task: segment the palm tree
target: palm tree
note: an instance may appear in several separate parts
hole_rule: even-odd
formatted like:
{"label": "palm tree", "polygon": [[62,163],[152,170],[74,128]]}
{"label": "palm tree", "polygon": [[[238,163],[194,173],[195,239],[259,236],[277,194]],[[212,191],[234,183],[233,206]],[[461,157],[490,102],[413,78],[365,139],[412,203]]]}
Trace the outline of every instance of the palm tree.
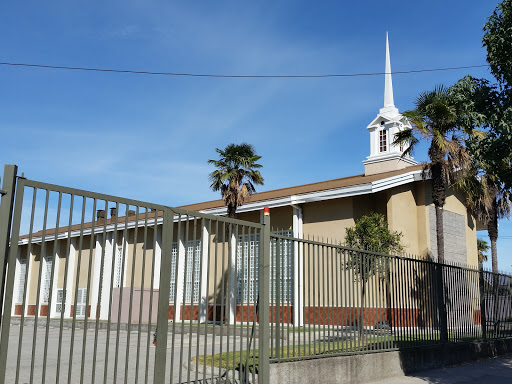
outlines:
{"label": "palm tree", "polygon": [[478,260],[480,264],[488,260],[487,254],[484,252],[487,252],[489,248],[490,248],[488,244],[485,240],[477,239],[477,244]]}
{"label": "palm tree", "polygon": [[445,203],[447,187],[453,182],[459,171],[464,169],[469,160],[469,156],[463,143],[466,132],[459,120],[459,110],[457,101],[452,95],[449,88],[439,85],[434,90],[421,93],[415,101],[415,109],[403,113],[410,121],[413,128],[400,131],[395,137],[393,145],[402,145],[407,149],[403,152],[403,157],[411,154],[421,139],[430,143],[428,154],[431,162],[425,165],[424,176],[430,175],[432,182],[432,197],[436,214],[436,227],[438,258],[439,262],[444,263],[443,207]]}
{"label": "palm tree", "polygon": [[255,192],[255,185],[263,185],[264,180],[258,169],[263,166],[257,163],[261,156],[256,155],[253,146],[246,143],[243,143],[238,145],[230,144],[223,150],[217,148],[216,151],[220,156],[219,160],[208,160],[208,164],[212,164],[217,168],[209,176],[211,183],[211,187],[213,191],[221,191],[222,198],[227,208],[228,217],[234,218],[238,207],[242,205],[250,199],[250,195]]}
{"label": "palm tree", "polygon": [[[510,192],[501,188],[495,177],[487,173],[479,174],[473,164],[470,174],[456,182],[455,186],[464,193],[466,197],[465,204],[472,213],[475,218],[487,224],[487,229],[491,245],[492,272],[498,274],[497,246],[498,232],[498,220],[509,216],[511,211],[510,202]],[[485,242],[486,247],[485,251],[489,248]]]}

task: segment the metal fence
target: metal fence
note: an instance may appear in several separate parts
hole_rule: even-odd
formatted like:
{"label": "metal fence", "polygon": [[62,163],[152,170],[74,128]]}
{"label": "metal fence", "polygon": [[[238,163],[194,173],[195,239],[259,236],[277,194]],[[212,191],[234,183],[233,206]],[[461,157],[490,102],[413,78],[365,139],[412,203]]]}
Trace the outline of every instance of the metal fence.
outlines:
{"label": "metal fence", "polygon": [[271,291],[276,293],[271,297],[271,362],[277,362],[416,347],[445,343],[465,342],[482,339],[512,337],[512,277],[450,263],[441,264],[432,260],[388,255],[369,251],[348,248],[340,245],[271,234]]}
{"label": "metal fence", "polygon": [[17,178],[15,166],[6,166],[0,209],[0,264],[2,280],[0,338],[0,382],[13,383],[206,383],[222,382],[269,383],[269,363],[481,339],[510,337],[512,333],[511,277],[462,266],[352,249],[319,241],[294,238],[289,230],[270,233],[270,215],[265,213],[263,223],[242,221]]}
{"label": "metal fence", "polygon": [[[149,383],[218,382],[226,379],[235,382],[266,382],[268,374],[268,338],[262,338],[261,333],[268,334],[268,323],[255,323],[259,315],[268,318],[268,298],[260,302],[262,310],[258,309],[257,302],[260,290],[268,295],[268,284],[258,284],[266,278],[259,251],[269,246],[259,246],[259,239],[269,238],[264,225],[219,217],[18,178],[11,230],[8,200],[14,193],[14,183],[6,186],[6,197],[2,199],[0,225],[6,252],[0,252],[2,265],[7,262],[0,346],[0,382],[16,383]],[[11,170],[6,167],[5,182]],[[264,357],[259,363],[259,376],[257,356]],[[14,181],[15,168],[10,177]]]}

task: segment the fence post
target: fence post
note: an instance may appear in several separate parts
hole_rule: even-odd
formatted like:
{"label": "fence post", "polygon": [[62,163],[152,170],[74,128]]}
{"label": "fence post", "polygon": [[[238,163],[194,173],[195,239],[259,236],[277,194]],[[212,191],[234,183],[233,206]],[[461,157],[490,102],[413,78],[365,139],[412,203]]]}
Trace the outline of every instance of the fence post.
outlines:
{"label": "fence post", "polygon": [[167,348],[168,330],[169,297],[172,253],[172,248],[174,224],[174,212],[169,208],[164,210],[163,215],[162,243],[159,287],[157,319],[155,360],[154,367],[154,384],[165,384]]}
{"label": "fence post", "polygon": [[485,290],[484,281],[484,272],[482,263],[480,263],[479,266],[479,281],[480,299],[481,321],[482,338],[485,340],[487,339],[487,335],[486,324],[487,323],[486,316]]}
{"label": "fence post", "polygon": [[270,313],[269,302],[270,290],[269,284],[270,282],[270,216],[269,207],[264,207],[264,226],[262,232],[262,245],[260,249],[259,262],[259,313],[258,317],[259,325],[259,342],[258,365],[258,379],[259,383],[269,383],[269,361],[270,357],[269,353],[270,327],[269,319]]}
{"label": "fence post", "polygon": [[438,261],[436,267],[437,292],[438,306],[439,317],[440,335],[440,341],[444,343],[448,342],[447,316],[445,296],[445,286],[444,282],[443,269],[445,265]]}
{"label": "fence post", "polygon": [[2,321],[4,293],[5,287],[10,235],[12,218],[14,200],[17,169],[17,165],[5,165],[4,170],[4,178],[2,188],[0,192],[0,198],[1,202],[0,207],[0,284],[0,325]]}

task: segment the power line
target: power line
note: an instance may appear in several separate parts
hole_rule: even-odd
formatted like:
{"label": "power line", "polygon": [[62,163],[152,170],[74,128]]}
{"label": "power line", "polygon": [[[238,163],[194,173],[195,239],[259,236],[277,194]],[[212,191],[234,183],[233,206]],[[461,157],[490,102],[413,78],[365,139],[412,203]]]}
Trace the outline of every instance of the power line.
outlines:
{"label": "power line", "polygon": [[[86,67],[79,67],[63,66],[23,63],[0,62],[0,65],[20,67],[27,67],[49,69],[84,71],[121,73],[147,75],[171,76],[182,77],[199,77],[222,78],[324,78],[347,77],[375,76],[388,74],[385,72],[362,73],[342,74],[331,74],[309,75],[235,75],[213,74],[187,73],[162,72],[142,71]],[[404,74],[428,72],[445,71],[476,68],[489,67],[488,63],[483,65],[479,65],[452,67],[442,68],[401,71],[391,72],[391,74]]]}

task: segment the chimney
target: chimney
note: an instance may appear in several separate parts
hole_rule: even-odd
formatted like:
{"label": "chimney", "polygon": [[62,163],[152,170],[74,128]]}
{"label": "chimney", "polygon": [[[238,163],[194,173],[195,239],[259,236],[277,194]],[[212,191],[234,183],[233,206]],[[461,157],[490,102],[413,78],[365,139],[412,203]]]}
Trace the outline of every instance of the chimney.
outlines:
{"label": "chimney", "polygon": [[113,218],[117,216],[117,209],[116,207],[112,207],[111,209],[110,207],[110,212],[111,218]]}
{"label": "chimney", "polygon": [[97,222],[99,223],[103,223],[105,219],[105,210],[97,210]]}
{"label": "chimney", "polygon": [[132,216],[136,214],[137,213],[133,210],[129,210],[128,212],[128,216]]}

